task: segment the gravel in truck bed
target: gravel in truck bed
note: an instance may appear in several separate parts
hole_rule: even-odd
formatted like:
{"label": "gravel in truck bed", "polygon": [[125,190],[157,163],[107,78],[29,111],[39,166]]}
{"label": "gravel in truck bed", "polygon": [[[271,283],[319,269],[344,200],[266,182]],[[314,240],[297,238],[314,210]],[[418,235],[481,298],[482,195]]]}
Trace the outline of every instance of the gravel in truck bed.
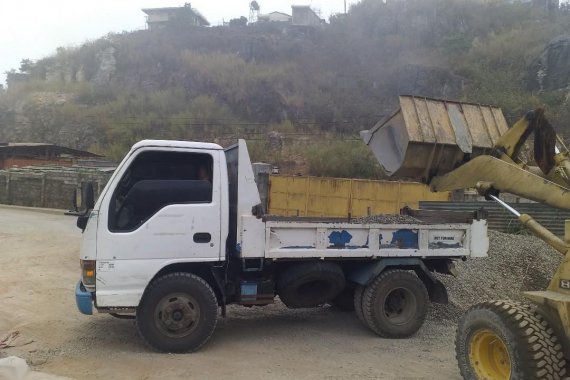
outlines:
{"label": "gravel in truck bed", "polygon": [[378,215],[373,215],[355,218],[350,220],[353,223],[358,223],[365,224],[363,223],[377,224],[375,223],[382,224],[425,224],[424,222],[411,216],[405,215],[380,214]]}
{"label": "gravel in truck bed", "polygon": [[562,259],[562,255],[536,237],[527,235],[508,234],[489,230],[490,246],[488,257],[484,258],[476,258],[455,262],[459,274],[457,278],[447,275],[437,275],[447,288],[450,303],[446,305],[433,304],[433,309],[429,319],[434,323],[449,322],[455,324],[464,311],[474,304],[488,300],[499,299],[508,299],[524,301],[521,292],[527,290],[544,290],[548,285],[551,278]]}

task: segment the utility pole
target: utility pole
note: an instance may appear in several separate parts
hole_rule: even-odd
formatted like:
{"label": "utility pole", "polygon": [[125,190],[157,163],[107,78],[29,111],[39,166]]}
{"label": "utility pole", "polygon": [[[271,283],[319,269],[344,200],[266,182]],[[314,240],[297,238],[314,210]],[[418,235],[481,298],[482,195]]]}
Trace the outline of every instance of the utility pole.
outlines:
{"label": "utility pole", "polygon": [[344,14],[348,13],[347,12],[346,5],[346,0],[344,0]]}

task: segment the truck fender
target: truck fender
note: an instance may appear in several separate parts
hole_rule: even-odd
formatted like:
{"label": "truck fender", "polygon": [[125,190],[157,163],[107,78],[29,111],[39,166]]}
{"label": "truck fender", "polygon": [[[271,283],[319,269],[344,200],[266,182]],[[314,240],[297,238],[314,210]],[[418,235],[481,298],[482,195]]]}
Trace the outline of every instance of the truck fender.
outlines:
{"label": "truck fender", "polygon": [[366,263],[359,263],[347,269],[345,275],[348,280],[360,285],[366,286],[372,282],[380,273],[389,268],[395,268],[413,270],[426,286],[431,302],[446,304],[448,303],[448,295],[445,286],[433,274],[426,266],[422,260],[418,258],[387,258]]}
{"label": "truck fender", "polygon": [[225,266],[219,263],[213,262],[209,263],[199,262],[174,262],[163,266],[152,278],[148,283],[147,286],[157,278],[175,272],[185,272],[194,274],[205,280],[213,289],[218,299],[219,304],[222,308],[222,316],[225,317],[226,311],[226,304],[227,298],[224,283]]}

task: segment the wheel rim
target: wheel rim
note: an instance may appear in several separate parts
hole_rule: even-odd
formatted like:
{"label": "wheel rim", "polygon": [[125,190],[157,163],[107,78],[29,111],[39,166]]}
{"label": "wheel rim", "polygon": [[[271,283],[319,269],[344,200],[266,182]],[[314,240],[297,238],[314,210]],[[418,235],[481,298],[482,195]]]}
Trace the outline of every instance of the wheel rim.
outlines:
{"label": "wheel rim", "polygon": [[154,318],[156,327],[164,334],[170,337],[179,338],[189,335],[197,328],[201,313],[200,308],[195,298],[185,293],[170,294],[162,298],[155,308]]}
{"label": "wheel rim", "polygon": [[469,355],[470,363],[476,374],[479,379],[508,380],[511,374],[511,362],[507,347],[503,340],[495,333],[488,329],[484,329],[476,332],[471,338]]}
{"label": "wheel rim", "polygon": [[401,287],[391,290],[384,299],[383,306],[383,312],[388,321],[396,325],[402,325],[407,323],[413,319],[417,309],[416,298],[410,290]]}

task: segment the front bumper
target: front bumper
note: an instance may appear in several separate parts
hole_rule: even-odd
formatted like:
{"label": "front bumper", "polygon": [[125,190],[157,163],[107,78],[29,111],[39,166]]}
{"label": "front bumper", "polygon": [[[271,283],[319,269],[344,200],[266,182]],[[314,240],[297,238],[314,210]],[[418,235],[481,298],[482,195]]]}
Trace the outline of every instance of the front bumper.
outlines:
{"label": "front bumper", "polygon": [[93,297],[92,293],[86,290],[80,279],[77,284],[75,289],[75,293],[76,303],[79,310],[82,314],[89,315],[93,315]]}

